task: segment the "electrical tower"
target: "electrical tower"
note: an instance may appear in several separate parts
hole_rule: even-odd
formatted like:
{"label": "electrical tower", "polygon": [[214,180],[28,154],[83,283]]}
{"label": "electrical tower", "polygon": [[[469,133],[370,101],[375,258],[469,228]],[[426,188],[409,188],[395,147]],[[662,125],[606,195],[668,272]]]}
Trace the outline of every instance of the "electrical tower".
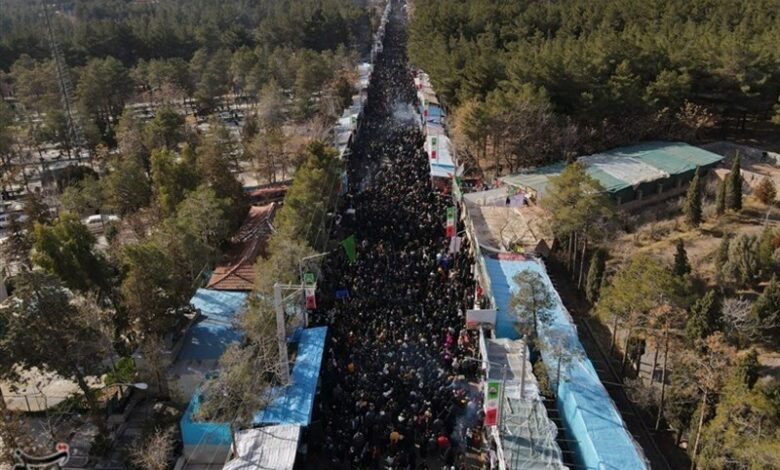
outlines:
{"label": "electrical tower", "polygon": [[[91,159],[91,154],[87,148],[82,129],[73,104],[73,99],[74,93],[69,71],[60,46],[53,29],[49,12],[48,0],[41,0],[43,11],[52,58],[54,62],[57,80],[60,93],[62,109],[66,119],[68,147],[74,151],[76,160],[80,160],[82,150],[86,151],[88,159]],[[69,150],[69,158],[74,158],[71,156]]]}

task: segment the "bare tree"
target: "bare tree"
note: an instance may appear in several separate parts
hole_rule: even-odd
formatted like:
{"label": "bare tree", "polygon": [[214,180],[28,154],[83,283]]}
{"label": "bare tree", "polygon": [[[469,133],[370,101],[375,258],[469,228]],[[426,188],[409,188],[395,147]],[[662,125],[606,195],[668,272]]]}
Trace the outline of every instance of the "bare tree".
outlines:
{"label": "bare tree", "polygon": [[736,350],[725,343],[722,332],[717,332],[698,342],[695,352],[691,352],[685,356],[684,360],[688,362],[696,380],[697,385],[701,393],[701,407],[695,440],[691,455],[692,470],[696,469],[696,459],[699,448],[701,433],[708,410],[710,396],[719,392],[728,376],[736,354]]}
{"label": "bare tree", "polygon": [[680,124],[682,124],[687,131],[687,138],[695,141],[698,140],[700,132],[704,129],[713,127],[716,122],[714,115],[702,106],[686,101],[680,108],[675,117]]}
{"label": "bare tree", "polygon": [[166,378],[166,372],[171,363],[171,358],[169,353],[165,349],[164,342],[159,335],[151,335],[145,339],[141,346],[141,352],[146,362],[146,366],[144,372],[149,376],[148,380],[155,384],[156,393],[162,397],[166,397],[170,394]]}
{"label": "bare tree", "polygon": [[156,429],[154,433],[145,440],[136,444],[130,451],[130,460],[132,464],[141,469],[150,470],[167,470],[170,466],[173,456],[175,445],[175,436],[173,427],[169,427],[164,429]]}
{"label": "bare tree", "polygon": [[651,376],[651,386],[655,379],[655,375],[658,363],[659,352],[663,349],[660,396],[656,398],[658,402],[658,408],[656,418],[655,429],[659,430],[664,408],[664,404],[666,396],[666,389],[667,375],[669,367],[669,355],[671,342],[678,340],[679,333],[679,329],[684,318],[684,312],[667,302],[663,302],[658,306],[650,311],[650,320],[649,318],[650,333],[649,338],[654,344],[654,355]]}
{"label": "bare tree", "polygon": [[230,423],[232,433],[238,427],[247,424],[257,411],[262,409],[276,397],[274,392],[280,384],[280,363],[276,340],[276,315],[273,306],[268,301],[255,296],[249,303],[247,310],[241,315],[239,322],[241,329],[246,332],[247,344],[241,345],[235,344],[228,347],[219,360],[219,375],[206,383],[203,388],[204,400],[195,418],[204,420]]}
{"label": "bare tree", "polygon": [[740,345],[746,344],[756,339],[759,335],[759,326],[754,316],[751,314],[752,306],[751,302],[743,298],[726,298],[722,304],[722,320],[725,326],[724,330],[727,337],[731,342]]}
{"label": "bare tree", "polygon": [[657,388],[651,385],[647,385],[641,377],[638,377],[633,379],[629,378],[624,380],[624,389],[630,400],[635,403],[641,408],[648,411],[652,410],[659,405],[659,394]]}

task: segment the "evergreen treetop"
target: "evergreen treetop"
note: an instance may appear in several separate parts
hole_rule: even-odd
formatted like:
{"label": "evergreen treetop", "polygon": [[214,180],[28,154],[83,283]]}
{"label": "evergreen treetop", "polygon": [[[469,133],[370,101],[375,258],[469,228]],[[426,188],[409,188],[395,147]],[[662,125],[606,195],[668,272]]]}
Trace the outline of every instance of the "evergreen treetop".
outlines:
{"label": "evergreen treetop", "polygon": [[691,267],[688,259],[683,240],[679,238],[676,243],[676,250],[674,258],[673,272],[675,276],[683,277],[691,272]]}

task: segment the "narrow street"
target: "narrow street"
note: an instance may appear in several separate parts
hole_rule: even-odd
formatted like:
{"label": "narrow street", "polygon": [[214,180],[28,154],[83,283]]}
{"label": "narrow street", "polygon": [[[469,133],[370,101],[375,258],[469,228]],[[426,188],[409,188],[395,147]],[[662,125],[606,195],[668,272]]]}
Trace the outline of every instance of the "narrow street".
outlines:
{"label": "narrow street", "polygon": [[[473,302],[474,283],[471,273],[471,258],[466,254],[449,254],[449,238],[445,237],[445,214],[452,198],[432,190],[423,138],[413,111],[415,92],[406,57],[406,28],[403,5],[396,2],[386,33],[384,52],[374,69],[365,116],[348,162],[350,189],[341,204],[341,222],[333,228],[332,239],[339,240],[355,235],[358,256],[353,264],[341,249],[325,263],[314,322],[330,326],[323,367],[321,397],[315,418],[320,424],[321,436],[310,436],[310,468],[416,468],[424,463],[430,468],[459,464],[467,453],[466,431],[479,432],[481,407],[480,393],[468,384],[476,375],[478,363],[462,359],[477,354],[477,337],[465,330],[464,312]],[[347,289],[348,298],[336,300],[334,292]]]}

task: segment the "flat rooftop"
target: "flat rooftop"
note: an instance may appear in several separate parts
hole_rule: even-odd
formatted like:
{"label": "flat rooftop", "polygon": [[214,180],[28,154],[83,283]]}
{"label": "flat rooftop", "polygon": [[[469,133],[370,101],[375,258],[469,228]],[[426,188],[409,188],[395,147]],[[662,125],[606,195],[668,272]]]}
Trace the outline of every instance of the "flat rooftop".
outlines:
{"label": "flat rooftop", "polygon": [[520,247],[526,252],[532,252],[536,250],[542,240],[547,247],[551,246],[553,238],[545,211],[533,203],[524,205],[521,200],[522,195],[510,196],[510,205],[505,204],[510,190],[506,185],[497,189],[465,194],[464,201],[470,218],[473,224],[475,234],[481,246],[498,251],[511,251],[516,247]]}
{"label": "flat rooftop", "polygon": [[[707,168],[720,164],[724,157],[708,150],[681,142],[646,142],[635,145],[616,148],[605,152],[579,157],[578,161],[585,164],[587,173],[599,182],[609,193],[615,193],[627,188],[636,187],[643,183],[664,179],[676,175],[692,172],[698,167]],[[526,173],[509,176],[502,179],[506,184],[530,188],[537,192],[540,196],[544,194],[550,178],[559,175],[565,166],[563,162],[553,164],[532,170]]]}

